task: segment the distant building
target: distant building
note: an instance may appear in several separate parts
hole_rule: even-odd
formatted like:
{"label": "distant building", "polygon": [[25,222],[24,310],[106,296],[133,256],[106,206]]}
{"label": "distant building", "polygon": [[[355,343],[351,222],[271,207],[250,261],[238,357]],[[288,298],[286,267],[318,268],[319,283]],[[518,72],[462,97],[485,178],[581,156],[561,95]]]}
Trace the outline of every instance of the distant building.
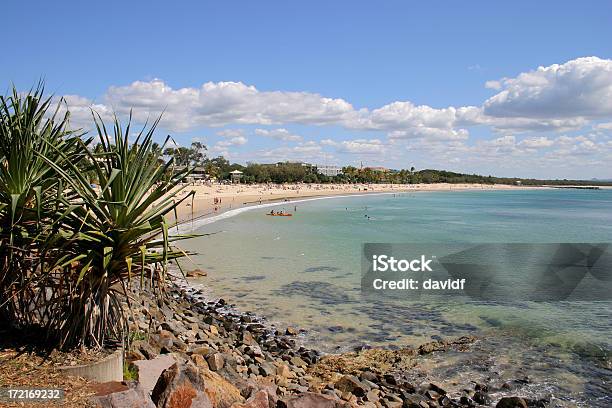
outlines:
{"label": "distant building", "polygon": [[[201,166],[197,166],[193,168],[193,169],[190,175],[185,180],[189,183],[196,181],[207,180],[210,178],[205,169],[205,167]],[[174,169],[175,173],[186,170],[187,166],[175,166]]]}
{"label": "distant building", "polygon": [[243,172],[240,171],[236,169],[236,170],[230,172],[231,178],[232,183],[240,183],[240,181],[243,175]]}
{"label": "distant building", "polygon": [[[307,169],[307,170],[311,170],[316,167],[315,166],[309,163],[304,162],[300,161],[290,161],[288,160],[283,162],[269,163],[262,163],[259,165],[264,166],[277,167],[285,165],[298,165],[303,167]],[[249,164],[248,162],[247,165]]]}
{"label": "distant building", "polygon": [[391,171],[388,168],[384,167],[366,167],[366,169],[369,169],[373,171],[386,172],[384,173]]}
{"label": "distant building", "polygon": [[306,168],[308,170],[312,170],[315,166],[310,163],[299,161],[291,161],[287,160],[289,161],[281,162],[277,163],[277,165],[281,164],[288,164],[299,165]]}
{"label": "distant building", "polygon": [[337,166],[329,165],[317,165],[317,172],[320,174],[330,177],[334,177],[339,175],[342,174],[342,168]]}

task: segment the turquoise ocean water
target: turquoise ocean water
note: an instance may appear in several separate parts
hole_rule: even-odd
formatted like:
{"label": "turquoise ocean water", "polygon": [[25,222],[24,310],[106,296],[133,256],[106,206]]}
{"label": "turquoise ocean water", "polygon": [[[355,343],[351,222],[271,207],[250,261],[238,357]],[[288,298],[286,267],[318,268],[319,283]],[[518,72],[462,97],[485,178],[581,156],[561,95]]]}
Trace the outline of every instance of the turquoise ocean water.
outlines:
{"label": "turquoise ocean water", "polygon": [[612,242],[612,190],[541,190],[422,192],[339,198],[280,204],[274,209],[295,212],[294,217],[270,217],[265,215],[271,208],[255,208],[207,225],[193,225],[196,231],[215,234],[189,241],[182,247],[198,252],[194,260],[209,276],[197,282],[245,310],[253,311],[280,325],[292,325],[306,329],[305,343],[328,352],[345,351],[363,345],[395,347],[470,334],[482,339],[470,353],[442,356],[455,362],[442,361],[431,370],[443,379],[499,376],[499,381],[528,378],[524,391],[536,395],[550,394],[587,406],[610,404],[612,337],[612,308],[610,302],[486,302],[463,298],[440,301],[363,297],[360,290],[360,265],[362,244],[368,242],[409,243],[514,243]]}

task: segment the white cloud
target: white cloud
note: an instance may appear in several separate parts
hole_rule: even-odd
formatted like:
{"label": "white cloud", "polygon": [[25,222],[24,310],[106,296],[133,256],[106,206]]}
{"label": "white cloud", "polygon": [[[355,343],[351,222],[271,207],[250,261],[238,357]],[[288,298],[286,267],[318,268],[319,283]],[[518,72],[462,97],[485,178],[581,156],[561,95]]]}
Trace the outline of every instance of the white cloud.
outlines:
{"label": "white cloud", "polygon": [[502,82],[500,81],[494,80],[490,80],[485,82],[485,88],[497,90],[500,90],[502,87]]}
{"label": "white cloud", "polygon": [[484,111],[486,115],[501,118],[567,119],[572,118],[603,118],[612,116],[612,60],[602,59],[595,57],[586,57],[569,61],[563,64],[555,64],[532,71],[523,73],[514,78],[505,78],[500,81],[501,91],[484,102]]}
{"label": "white cloud", "polygon": [[[113,120],[113,110],[104,104],[96,103],[92,100],[78,95],[65,95],[62,97],[60,113],[64,113],[66,109],[70,112],[70,124],[73,129],[80,128],[88,131],[94,128],[93,121],[92,110],[102,118],[106,122]],[[60,102],[60,98],[55,98],[54,100],[55,104]]]}
{"label": "white cloud", "polygon": [[[418,106],[408,101],[397,101],[370,111],[366,108],[356,109],[348,102],[339,98],[329,98],[315,93],[279,91],[260,91],[256,87],[237,82],[207,82],[199,88],[186,88],[174,89],[161,80],[138,81],[126,86],[114,86],[109,88],[104,97],[105,105],[97,104],[94,108],[105,112],[114,110],[120,115],[126,115],[132,107],[136,119],[143,121],[163,114],[162,124],[165,128],[175,131],[186,131],[209,126],[223,126],[235,124],[266,125],[292,123],[311,125],[336,125],[359,130],[407,130],[418,127],[426,127],[450,130],[457,121],[465,121],[474,111],[475,107],[451,107],[439,109],[424,105]],[[91,102],[84,98],[71,106],[80,112],[84,107],[87,111]],[[282,137],[286,129],[281,128],[268,130],[270,137]],[[285,136],[297,141],[298,136]]]}
{"label": "white cloud", "polygon": [[428,140],[464,140],[468,139],[469,134],[467,130],[463,129],[443,129],[427,127],[418,127],[407,130],[403,130],[393,131],[389,133],[389,138],[394,141],[402,139],[424,138]]}
{"label": "white cloud", "polygon": [[335,147],[338,152],[356,154],[382,154],[385,150],[385,145],[380,139],[360,139],[340,141],[336,141],[329,139],[325,139],[321,141],[321,145],[331,146]]}
{"label": "white cloud", "polygon": [[240,129],[225,129],[220,131],[216,132],[217,135],[226,138],[235,138],[240,137],[244,135],[244,130]]}
{"label": "white cloud", "polygon": [[302,136],[293,134],[286,129],[282,128],[278,128],[276,129],[256,129],[255,132],[256,135],[267,137],[279,140],[286,141],[298,142],[303,140]]}
{"label": "white cloud", "polygon": [[227,148],[231,146],[238,146],[246,144],[249,140],[243,136],[235,136],[237,137],[228,138],[230,139],[220,141],[215,144],[215,146],[225,148]]}
{"label": "white cloud", "polygon": [[260,91],[253,86],[248,86],[241,82],[207,82],[199,88],[188,88],[174,89],[161,80],[157,79],[148,82],[138,81],[126,86],[109,88],[106,97],[107,103],[122,114],[132,106],[143,115],[164,113],[164,123],[168,128],[179,131],[189,130],[199,126],[223,126],[229,124],[255,124],[266,125],[278,123],[291,123],[319,124],[338,123],[347,114],[353,113],[353,107],[347,102],[341,99],[326,98],[316,93],[279,91]]}
{"label": "white cloud", "polygon": [[544,148],[552,146],[554,143],[554,141],[546,137],[534,137],[530,138],[527,138],[522,140],[518,145],[523,146],[527,148]]}
{"label": "white cloud", "polygon": [[322,160],[329,160],[333,159],[333,155],[326,153],[319,144],[313,141],[308,141],[310,142],[301,143],[294,147],[283,146],[271,149],[261,150],[254,152],[253,157],[264,162],[271,162],[291,160],[315,162]]}
{"label": "white cloud", "polygon": [[346,127],[358,129],[383,130],[399,130],[418,127],[428,127],[446,129],[450,129],[458,119],[458,112],[457,108],[453,107],[438,109],[425,105],[417,106],[410,102],[406,101],[398,101],[383,106],[370,112],[366,110],[362,110],[357,117],[346,123]]}
{"label": "white cloud", "polygon": [[608,122],[604,123],[595,124],[594,129],[599,130],[612,130],[612,122]]}

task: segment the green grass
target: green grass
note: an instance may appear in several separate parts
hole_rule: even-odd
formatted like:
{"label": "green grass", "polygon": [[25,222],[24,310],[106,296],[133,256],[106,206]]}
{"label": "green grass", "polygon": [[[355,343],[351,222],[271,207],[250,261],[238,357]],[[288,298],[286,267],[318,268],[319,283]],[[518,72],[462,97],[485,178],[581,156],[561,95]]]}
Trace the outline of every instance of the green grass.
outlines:
{"label": "green grass", "polygon": [[138,379],[138,370],[136,366],[134,364],[130,363],[124,363],[123,370],[123,379],[127,381],[137,381]]}

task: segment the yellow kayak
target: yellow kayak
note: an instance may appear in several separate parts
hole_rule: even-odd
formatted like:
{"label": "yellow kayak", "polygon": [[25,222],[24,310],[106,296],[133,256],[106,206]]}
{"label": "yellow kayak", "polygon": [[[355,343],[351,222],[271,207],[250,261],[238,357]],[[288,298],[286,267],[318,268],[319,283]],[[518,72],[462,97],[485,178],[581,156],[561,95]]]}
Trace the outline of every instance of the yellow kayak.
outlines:
{"label": "yellow kayak", "polygon": [[272,216],[282,216],[289,217],[293,215],[294,214],[272,214],[268,213],[265,215]]}

